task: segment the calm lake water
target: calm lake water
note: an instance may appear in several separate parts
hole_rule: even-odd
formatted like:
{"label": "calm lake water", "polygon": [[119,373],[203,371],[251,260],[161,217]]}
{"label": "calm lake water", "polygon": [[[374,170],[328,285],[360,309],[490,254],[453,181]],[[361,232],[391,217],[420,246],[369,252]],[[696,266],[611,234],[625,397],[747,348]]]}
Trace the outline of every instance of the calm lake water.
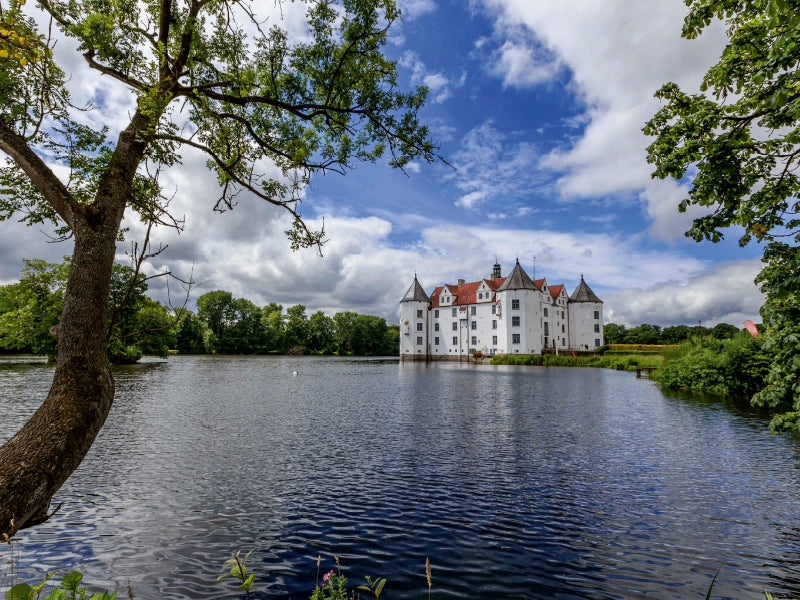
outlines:
{"label": "calm lake water", "polygon": [[[89,582],[124,593],[129,584],[136,598],[237,598],[232,581],[216,582],[224,561],[235,549],[254,550],[249,563],[257,575],[254,598],[298,600],[309,597],[316,579],[316,556],[322,555],[322,572],[333,568],[336,555],[352,584],[363,583],[363,575],[387,576],[386,600],[427,598],[424,558],[431,557],[434,598],[703,598],[717,570],[714,598],[762,598],[765,587],[779,598],[800,595],[800,442],[796,438],[769,435],[765,417],[719,403],[664,396],[653,383],[630,373],[595,369],[504,367],[325,358],[177,357],[116,370],[118,399],[88,458],[57,495],[64,507],[48,523],[19,535],[20,568],[28,573],[79,566]],[[0,442],[8,438],[32,412],[49,387],[52,369],[0,358]]]}

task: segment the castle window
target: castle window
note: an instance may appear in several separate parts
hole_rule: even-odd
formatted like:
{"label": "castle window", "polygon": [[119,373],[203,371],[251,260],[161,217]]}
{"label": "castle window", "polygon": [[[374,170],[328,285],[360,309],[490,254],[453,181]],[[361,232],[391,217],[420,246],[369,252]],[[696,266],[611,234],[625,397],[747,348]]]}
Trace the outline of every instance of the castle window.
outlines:
{"label": "castle window", "polygon": [[599,312],[600,311],[596,310],[594,312],[594,318],[595,320],[599,320]]}
{"label": "castle window", "polygon": [[544,322],[544,335],[549,335],[549,324],[548,322]]}
{"label": "castle window", "polygon": [[434,323],[434,329],[435,331],[439,331],[439,327],[440,327],[438,322]]}
{"label": "castle window", "polygon": [[495,347],[497,344],[497,336],[493,336],[492,339],[492,343]]}
{"label": "castle window", "polygon": [[477,338],[476,336],[472,336],[471,339],[471,343],[473,346],[477,345]]}
{"label": "castle window", "polygon": [[564,319],[565,317],[565,311],[562,310],[561,313],[561,318]]}
{"label": "castle window", "polygon": [[513,316],[512,319],[512,326],[518,327],[519,325],[520,327],[520,317],[518,316]]}
{"label": "castle window", "polygon": [[496,310],[497,308],[495,304],[493,304],[491,308],[491,311],[493,315],[496,314]]}
{"label": "castle window", "polygon": [[599,333],[600,331],[600,325],[598,324],[594,324],[594,331],[595,333]]}
{"label": "castle window", "polygon": [[562,323],[561,328],[562,333],[565,333],[565,325],[563,324]]}
{"label": "castle window", "polygon": [[600,345],[600,339],[595,339],[595,347],[599,347]]}
{"label": "castle window", "polygon": [[423,331],[423,324],[422,322],[418,322],[416,325],[416,330],[419,331]]}
{"label": "castle window", "polygon": [[543,310],[543,315],[544,317],[548,317],[548,308],[545,307]]}
{"label": "castle window", "polygon": [[452,317],[457,317],[457,308],[453,308],[452,311]]}
{"label": "castle window", "polygon": [[512,344],[520,344],[520,334],[512,334]]}
{"label": "castle window", "polygon": [[417,346],[418,345],[422,345],[423,343],[423,338],[422,336],[418,336],[416,339]]}
{"label": "castle window", "polygon": [[477,323],[476,321],[472,321],[471,324],[471,328],[472,330],[476,330],[477,328]]}
{"label": "castle window", "polygon": [[423,316],[423,311],[420,309],[419,309],[415,312],[417,312],[417,318],[422,318]]}
{"label": "castle window", "polygon": [[492,329],[497,329],[497,322],[498,321],[494,320],[492,322]]}
{"label": "castle window", "polygon": [[566,341],[564,337],[563,339],[562,337],[561,342],[562,347],[565,346]]}
{"label": "castle window", "polygon": [[439,317],[439,309],[435,309],[434,313],[434,317],[437,318]]}
{"label": "castle window", "polygon": [[478,296],[479,299],[483,299],[483,294],[481,293],[479,293]]}
{"label": "castle window", "polygon": [[439,345],[439,338],[438,336],[434,338],[434,345]]}
{"label": "castle window", "polygon": [[452,329],[453,331],[457,331],[458,327],[458,323],[454,321],[452,324]]}
{"label": "castle window", "polygon": [[519,299],[512,299],[512,307],[511,305],[512,310],[519,310],[520,306],[520,304]]}
{"label": "castle window", "polygon": [[476,314],[476,306],[472,306],[470,312],[471,312],[471,316],[475,316]]}
{"label": "castle window", "polygon": [[453,336],[452,340],[452,344],[454,345],[458,345],[458,338],[455,336]]}

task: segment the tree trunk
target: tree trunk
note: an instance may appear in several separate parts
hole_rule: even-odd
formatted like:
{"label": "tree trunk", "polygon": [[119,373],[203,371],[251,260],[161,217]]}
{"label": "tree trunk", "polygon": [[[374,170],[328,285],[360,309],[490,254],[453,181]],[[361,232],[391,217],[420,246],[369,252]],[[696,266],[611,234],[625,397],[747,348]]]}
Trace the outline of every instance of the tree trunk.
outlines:
{"label": "tree trunk", "polygon": [[64,308],[59,329],[57,362],[53,383],[46,400],[21,430],[0,448],[0,538],[11,536],[18,530],[42,522],[47,518],[51,498],[84,458],[110,411],[114,394],[114,386],[106,351],[109,288],[114,257],[117,226],[113,221],[116,215],[106,215],[85,206],[84,215],[73,225],[74,249],[70,272],[65,292]]}

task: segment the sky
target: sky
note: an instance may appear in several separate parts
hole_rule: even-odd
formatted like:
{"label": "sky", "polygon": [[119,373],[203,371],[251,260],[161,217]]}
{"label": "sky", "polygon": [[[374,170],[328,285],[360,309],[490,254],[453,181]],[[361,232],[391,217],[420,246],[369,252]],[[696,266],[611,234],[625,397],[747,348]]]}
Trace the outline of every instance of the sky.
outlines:
{"label": "sky", "polygon": [[[172,197],[170,209],[185,220],[184,231],[158,230],[152,238],[168,247],[145,266],[148,275],[169,271],[195,281],[188,307],[204,292],[221,289],[262,306],[272,302],[333,314],[346,309],[398,322],[399,301],[416,277],[429,293],[437,285],[488,278],[496,259],[507,275],[517,259],[529,274],[574,291],[582,276],[604,303],[604,320],[629,326],[730,323],[739,327],[746,318],[758,322],[763,297],[753,281],[761,266],[759,245],[738,247],[739,231],[729,230],[722,243],[697,243],[684,236],[694,213],[677,211],[691,182],[653,180],[646,159],[647,138],[640,130],[660,106],[652,94],[664,83],[672,80],[688,91],[697,91],[703,73],[717,60],[725,44],[724,28],[717,22],[695,41],[679,36],[686,8],[682,0],[537,2],[526,0],[398,0],[404,19],[393,28],[386,53],[397,62],[402,86],[426,85],[430,90],[422,115],[449,164],[410,163],[405,173],[387,167],[386,161],[358,166],[344,176],[331,173],[313,178],[299,209],[311,225],[324,223],[327,241],[320,255],[314,248],[293,252],[283,233],[290,224],[286,212],[243,194],[234,210],[216,214],[217,186],[202,157],[186,152],[182,164],[161,178]],[[89,70],[68,40],[58,45],[56,56],[71,77],[69,84],[74,100],[91,100],[96,108],[89,117],[118,129],[129,115],[132,99],[127,91]],[[18,280],[23,257],[58,261],[72,248],[51,241],[47,228],[0,222],[0,285]],[[178,280],[150,279],[150,296],[180,306],[186,294]],[[131,242],[143,233],[136,219],[126,218],[129,241],[118,245],[118,260],[126,264]],[[291,32],[302,23],[296,4],[284,4],[283,23]]]}

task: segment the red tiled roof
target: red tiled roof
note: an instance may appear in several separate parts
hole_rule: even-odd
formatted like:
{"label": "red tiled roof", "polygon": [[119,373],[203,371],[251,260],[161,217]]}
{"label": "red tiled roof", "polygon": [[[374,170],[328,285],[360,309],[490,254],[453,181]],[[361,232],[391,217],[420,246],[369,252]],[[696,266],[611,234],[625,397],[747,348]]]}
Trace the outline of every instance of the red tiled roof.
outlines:
{"label": "red tiled roof", "polygon": [[538,288],[536,289],[542,290],[544,285],[546,285],[546,281],[545,278],[540,278],[542,279],[537,279],[533,281],[534,285]]}
{"label": "red tiled roof", "polygon": [[497,278],[493,280],[489,279],[485,279],[481,281],[466,283],[459,285],[449,285],[439,286],[434,289],[430,297],[431,301],[431,308],[440,308],[439,298],[445,286],[453,297],[452,302],[448,306],[475,304],[477,301],[477,291],[483,282],[493,291],[500,287],[505,278]]}
{"label": "red tiled roof", "polygon": [[550,285],[549,290],[550,294],[554,301],[556,300],[564,288],[564,284],[560,284],[556,285]]}

